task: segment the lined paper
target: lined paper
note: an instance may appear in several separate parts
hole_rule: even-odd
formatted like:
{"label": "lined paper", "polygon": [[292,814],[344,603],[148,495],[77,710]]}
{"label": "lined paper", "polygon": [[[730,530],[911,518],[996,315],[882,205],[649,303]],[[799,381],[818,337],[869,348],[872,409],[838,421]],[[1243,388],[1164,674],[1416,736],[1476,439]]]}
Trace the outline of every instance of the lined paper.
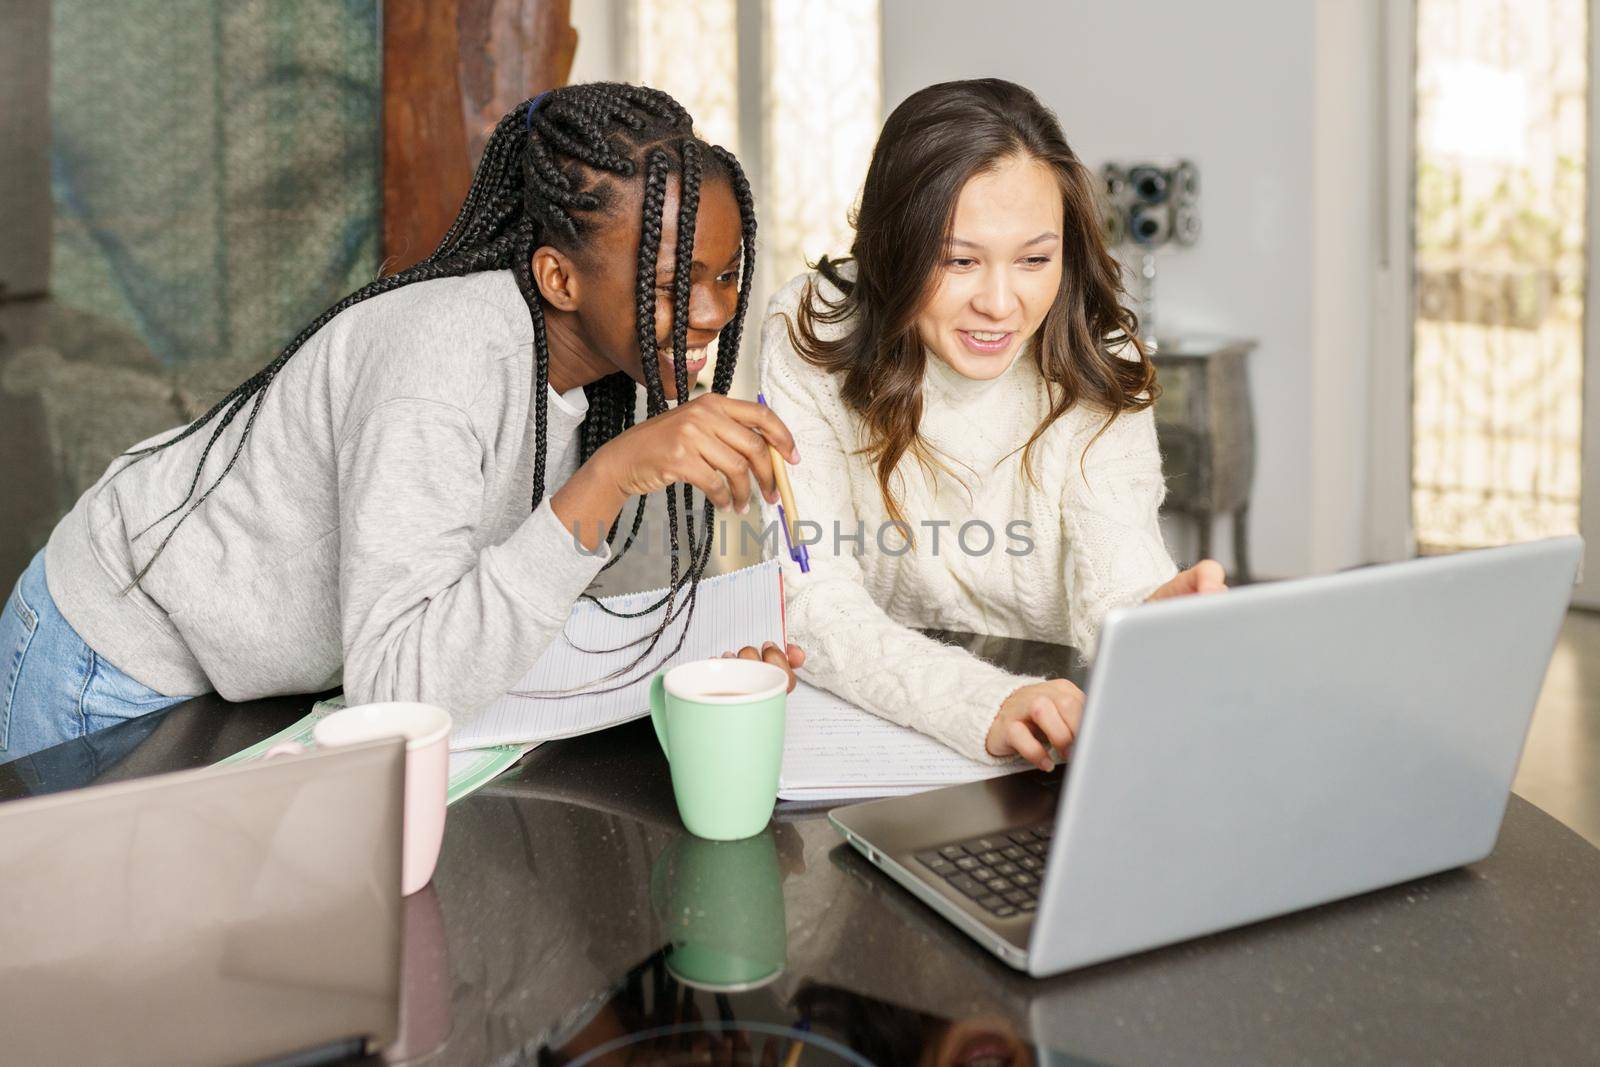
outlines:
{"label": "lined paper", "polygon": [[1020,760],[997,766],[972,761],[925,734],[893,723],[802,682],[788,698],[784,752],[779,791],[780,799],[809,801],[903,795],[941,786],[996,777],[1026,769]]}
{"label": "lined paper", "polygon": [[[649,714],[649,679],[664,667],[771,641],[784,646],[782,590],[777,561],[768,562],[699,581],[693,613],[679,612],[661,639],[637,666],[621,676],[610,677],[634,661],[644,646],[634,643],[649,636],[662,622],[664,607],[637,619],[617,618],[587,599],[574,606],[563,632],[515,688],[451,731],[451,750],[475,749],[492,745],[536,743],[595,731]],[[602,598],[603,604],[617,612],[639,612],[664,595],[664,589]],[[682,647],[669,660],[664,657],[688,628]],[[676,603],[681,607],[685,598],[681,591]]]}

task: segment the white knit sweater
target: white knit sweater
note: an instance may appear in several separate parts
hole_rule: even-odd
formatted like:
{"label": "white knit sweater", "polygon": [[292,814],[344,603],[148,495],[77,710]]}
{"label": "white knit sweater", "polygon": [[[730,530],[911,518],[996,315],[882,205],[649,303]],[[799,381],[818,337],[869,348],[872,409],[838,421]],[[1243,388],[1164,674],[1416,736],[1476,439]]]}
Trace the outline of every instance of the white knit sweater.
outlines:
{"label": "white knit sweater", "polygon": [[[930,353],[923,383],[922,436],[954,474],[928,473],[908,455],[895,471],[897,499],[916,540],[908,551],[889,523],[872,463],[860,452],[867,440],[861,421],[840,399],[841,379],[803,361],[789,341],[784,319],[793,317],[808,279],[830,300],[838,290],[815,275],[801,275],[773,297],[763,326],[761,383],[768,401],[795,434],[802,462],[791,471],[797,508],[821,540],[809,548],[811,571],[805,575],[780,552],[784,564],[788,635],[808,653],[802,677],[888,719],[921,730],[971,758],[992,762],[985,749],[986,734],[1006,696],[1036,679],[1013,675],[917,633],[914,626],[1066,643],[1091,656],[1107,610],[1143,600],[1177,571],[1161,537],[1157,513],[1165,491],[1152,413],[1122,415],[1089,447],[1104,414],[1075,408],[1054,423],[1034,447],[1035,486],[1024,476],[1021,448],[1048,411],[1048,394],[1033,357],[1025,351],[1000,378],[981,382],[962,377]],[[819,326],[826,338],[839,335],[847,326]]]}

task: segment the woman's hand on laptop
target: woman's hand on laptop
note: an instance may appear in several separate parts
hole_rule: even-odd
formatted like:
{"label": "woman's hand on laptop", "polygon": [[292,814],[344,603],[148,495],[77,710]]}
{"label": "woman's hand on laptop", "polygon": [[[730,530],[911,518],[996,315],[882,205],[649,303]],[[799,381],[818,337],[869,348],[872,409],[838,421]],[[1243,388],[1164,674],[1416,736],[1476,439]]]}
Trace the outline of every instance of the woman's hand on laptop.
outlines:
{"label": "woman's hand on laptop", "polygon": [[1186,570],[1182,571],[1152,593],[1146,600],[1152,601],[1180,596],[1218,592],[1227,589],[1225,572],[1218,561],[1207,559]]}
{"label": "woman's hand on laptop", "polygon": [[1073,743],[1081,723],[1085,694],[1070,681],[1057,679],[1023,686],[1006,698],[987,734],[986,749],[991,756],[1019,755],[1045,772],[1052,770],[1054,765],[1050,749],[1064,756]]}
{"label": "woman's hand on laptop", "polygon": [[788,677],[788,691],[792,692],[797,682],[795,671],[805,663],[805,652],[798,646],[791,643],[784,649],[780,649],[776,643],[768,641],[759,650],[753,646],[746,646],[737,652],[723,652],[721,658],[738,658],[763,661],[786,670]]}

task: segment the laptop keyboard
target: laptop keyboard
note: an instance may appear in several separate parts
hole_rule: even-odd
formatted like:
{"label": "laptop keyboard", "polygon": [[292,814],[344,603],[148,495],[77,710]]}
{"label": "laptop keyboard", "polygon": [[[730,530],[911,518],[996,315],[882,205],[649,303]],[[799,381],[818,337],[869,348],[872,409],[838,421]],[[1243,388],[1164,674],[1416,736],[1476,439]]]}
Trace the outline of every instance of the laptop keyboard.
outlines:
{"label": "laptop keyboard", "polygon": [[914,854],[921,864],[996,917],[1007,918],[1035,912],[1054,823],[1050,821],[1030,827],[979,837]]}

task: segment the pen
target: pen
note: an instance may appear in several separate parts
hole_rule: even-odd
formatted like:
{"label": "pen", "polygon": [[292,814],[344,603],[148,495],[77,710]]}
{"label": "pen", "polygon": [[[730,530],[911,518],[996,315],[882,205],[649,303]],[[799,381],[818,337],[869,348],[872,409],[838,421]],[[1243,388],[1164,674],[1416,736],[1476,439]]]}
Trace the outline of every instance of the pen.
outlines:
{"label": "pen", "polygon": [[[769,448],[780,499],[778,510],[786,545],[791,559],[798,564],[802,573],[809,573],[809,559],[806,546],[800,541],[798,529],[799,518],[786,470],[786,461],[769,442]],[[769,407],[763,393],[758,392],[757,399],[762,406]]]}

